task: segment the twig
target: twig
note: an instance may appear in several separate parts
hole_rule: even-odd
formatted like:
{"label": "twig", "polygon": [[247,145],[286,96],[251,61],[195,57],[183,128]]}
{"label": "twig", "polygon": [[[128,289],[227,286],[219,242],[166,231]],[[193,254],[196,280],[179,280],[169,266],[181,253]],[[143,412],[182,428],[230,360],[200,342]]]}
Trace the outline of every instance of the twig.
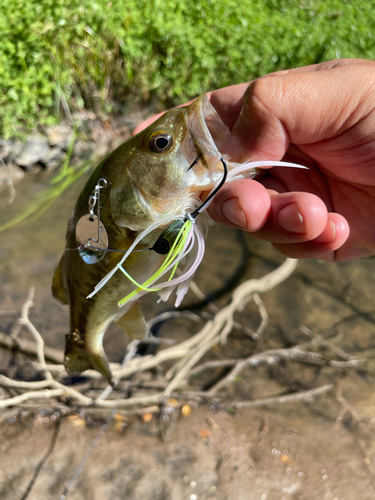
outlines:
{"label": "twig", "polygon": [[[22,339],[18,338],[16,343],[17,349],[21,352],[26,354],[37,355],[37,346],[35,342],[26,339]],[[64,358],[63,352],[57,349],[48,346],[44,346],[44,354],[46,359],[55,363],[62,363]],[[13,350],[15,346],[15,341],[11,336],[4,333],[0,331],[0,346],[7,348],[5,349]]]}
{"label": "twig", "polygon": [[253,338],[259,339],[263,334],[268,324],[269,318],[266,308],[258,293],[254,293],[253,295],[253,299],[255,303],[258,307],[261,318],[261,322]]}
{"label": "twig", "polygon": [[[198,323],[202,321],[202,319],[200,316],[189,311],[167,311],[163,313],[159,315],[158,315],[147,322],[147,325],[150,330],[154,325],[167,320],[169,319],[185,317],[189,318]],[[156,339],[160,341],[162,339]],[[170,340],[168,339],[163,339],[166,340]]]}
{"label": "twig", "polygon": [[189,372],[188,377],[189,379],[193,377],[206,370],[211,369],[224,368],[233,366],[237,364],[239,360],[235,359],[225,359],[227,360],[222,360],[208,361],[204,363],[201,364]]}
{"label": "twig", "polygon": [[51,383],[50,380],[34,381],[35,382],[22,381],[11,379],[3,375],[0,375],[0,385],[6,387],[11,387],[24,389],[28,389],[37,390],[43,388],[49,387]]}
{"label": "twig", "polygon": [[140,405],[159,404],[163,397],[163,393],[158,393],[147,396],[133,397],[128,399],[114,400],[106,400],[98,402],[98,406],[107,408],[111,408],[116,407],[120,408],[134,405],[135,406]]}
{"label": "twig", "polygon": [[35,291],[35,287],[33,285],[30,289],[28,298],[22,307],[21,317],[18,321],[19,324],[25,326],[29,331],[32,335],[35,341],[37,349],[37,358],[39,363],[42,367],[46,379],[52,379],[52,375],[46,368],[46,364],[44,354],[44,340],[35,327],[31,322],[28,317],[29,309],[34,305],[33,300]]}
{"label": "twig", "polygon": [[12,398],[8,398],[6,399],[0,400],[0,408],[3,408],[23,403],[25,401],[32,399],[47,399],[64,395],[66,392],[66,390],[60,389],[47,390],[49,389],[41,391],[33,391],[21,394]]}
{"label": "twig", "polygon": [[261,400],[250,401],[246,401],[232,402],[229,406],[237,409],[244,408],[259,407],[277,404],[284,404],[294,402],[306,402],[311,403],[316,397],[320,395],[328,392],[333,389],[333,384],[327,384],[317,388],[306,391],[301,392],[283,396],[266,398]]}
{"label": "twig", "polygon": [[[203,302],[207,299],[206,295],[202,292],[194,280],[190,284],[190,290],[196,295],[199,300]],[[219,309],[214,303],[210,302],[206,305],[211,311],[211,312],[215,314]]]}
{"label": "twig", "polygon": [[353,359],[349,360],[351,361],[339,361],[333,360],[329,361],[329,365],[336,368],[358,368],[361,364],[361,360]]}
{"label": "twig", "polygon": [[338,421],[341,421],[345,415],[345,414],[349,413],[351,417],[354,421],[358,421],[359,420],[358,411],[351,405],[346,400],[343,395],[343,389],[341,385],[337,390],[336,397],[337,402],[341,404],[342,408],[337,418]]}
{"label": "twig", "polygon": [[262,363],[274,364],[280,360],[292,360],[320,366],[328,363],[319,354],[311,352],[303,351],[298,347],[292,347],[290,348],[269,350],[259,354],[252,355],[245,359],[239,360],[229,374],[225,378],[221,380],[209,390],[208,394],[212,396],[218,392],[223,387],[228,384],[233,382],[243,369],[247,366],[257,366]]}
{"label": "twig", "polygon": [[305,334],[315,339],[320,343],[330,349],[331,351],[345,359],[350,360],[352,359],[352,356],[347,353],[341,349],[338,348],[319,335],[315,333],[304,325],[300,325],[300,330]]}
{"label": "twig", "polygon": [[231,302],[217,313],[212,322],[207,323],[199,333],[194,337],[198,338],[203,337],[202,341],[197,345],[194,350],[190,350],[179,363],[179,368],[171,381],[165,391],[165,396],[169,396],[176,387],[187,375],[190,370],[209,349],[220,340],[224,344],[233,324],[233,314],[239,307],[243,307],[251,298],[252,294],[259,292],[264,292],[275,287],[288,277],[295,269],[298,262],[294,259],[286,259],[279,268],[265,276],[257,280],[249,280],[242,284],[234,291]]}
{"label": "twig", "polygon": [[[0,400],[0,408],[2,407],[13,406],[19,402],[37,398],[52,397],[52,393],[57,396],[60,396],[64,394],[68,397],[72,397],[85,405],[89,405],[93,403],[92,399],[82,394],[78,391],[70,387],[64,385],[53,379],[31,382],[13,380],[0,374],[0,385],[7,387],[26,389],[32,389],[36,391],[32,392],[26,392],[16,397]],[[44,388],[49,387],[54,388],[54,391],[38,391],[36,390]],[[17,398],[24,398],[18,402]],[[51,394],[50,396],[46,396],[47,392]]]}

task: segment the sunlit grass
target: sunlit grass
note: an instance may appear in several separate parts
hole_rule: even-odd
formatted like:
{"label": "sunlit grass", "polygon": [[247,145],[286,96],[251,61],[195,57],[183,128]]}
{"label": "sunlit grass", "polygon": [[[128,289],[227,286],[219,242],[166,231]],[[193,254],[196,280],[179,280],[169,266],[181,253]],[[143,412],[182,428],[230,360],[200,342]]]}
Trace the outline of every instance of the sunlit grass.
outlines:
{"label": "sunlit grass", "polygon": [[94,0],[2,0],[0,18],[0,136],[11,136],[56,120],[60,114],[69,119],[76,109],[92,109],[101,117],[113,111],[124,113],[135,100],[159,102],[164,106],[180,103],[205,91],[251,79],[265,73],[342,57],[375,58],[373,3],[369,0],[241,0],[200,0],[193,2],[186,0]]}

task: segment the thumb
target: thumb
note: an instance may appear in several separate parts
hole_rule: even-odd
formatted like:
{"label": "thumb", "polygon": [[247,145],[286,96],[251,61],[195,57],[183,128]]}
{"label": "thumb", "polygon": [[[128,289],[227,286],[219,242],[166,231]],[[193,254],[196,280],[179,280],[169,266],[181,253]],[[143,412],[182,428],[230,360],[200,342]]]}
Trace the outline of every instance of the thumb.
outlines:
{"label": "thumb", "polygon": [[302,146],[333,138],[348,129],[361,119],[368,111],[368,103],[371,93],[370,89],[375,83],[375,66],[374,62],[353,60],[353,64],[348,64],[349,60],[343,60],[344,65],[330,66],[318,65],[285,72],[275,73],[259,79],[250,84],[243,98],[241,113],[232,129],[232,135],[223,148],[223,153],[229,154],[234,161],[242,162],[253,158],[257,160],[280,160],[286,152],[290,143]]}

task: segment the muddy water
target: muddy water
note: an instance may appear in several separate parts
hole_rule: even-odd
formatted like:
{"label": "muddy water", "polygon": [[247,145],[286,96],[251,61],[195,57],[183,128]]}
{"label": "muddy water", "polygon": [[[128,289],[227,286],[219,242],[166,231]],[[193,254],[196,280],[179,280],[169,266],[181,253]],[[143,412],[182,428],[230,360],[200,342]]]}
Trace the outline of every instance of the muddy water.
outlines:
{"label": "muddy water", "polygon": [[[275,359],[268,364],[247,367],[235,381],[218,394],[218,400],[194,408],[188,417],[179,416],[167,443],[160,440],[160,421],[155,416],[150,422],[128,418],[112,423],[69,493],[70,499],[193,500],[203,499],[230,500],[323,499],[332,500],[375,499],[375,313],[374,259],[367,259],[352,263],[330,264],[317,261],[301,261],[295,273],[283,284],[262,296],[269,318],[269,324],[258,342],[235,329],[225,346],[214,347],[205,359],[241,358],[266,349],[286,348],[312,340],[299,328],[304,325],[321,338],[308,348],[322,355],[326,361],[323,366]],[[96,434],[103,415],[87,425],[85,420],[76,416],[51,418],[51,412],[45,414],[41,413],[18,414],[16,420],[9,410],[1,412],[0,498],[5,500],[26,498],[34,500],[58,499]],[[36,287],[35,305],[29,316],[48,344],[61,350],[68,327],[68,310],[51,298],[50,285],[53,271],[63,250],[66,224],[79,189],[78,184],[62,197],[38,221],[21,224],[0,234],[0,311],[20,311],[31,285]],[[207,254],[195,280],[206,294],[211,294],[229,286],[237,272],[237,284],[248,278],[260,277],[276,268],[284,260],[268,244],[257,242],[246,236],[243,241],[235,231],[217,225],[210,229]],[[265,406],[225,411],[233,402],[254,401],[306,391],[332,383],[332,389],[310,401],[282,403],[273,402]],[[112,361],[120,361],[129,340],[114,326],[106,335],[105,347]],[[179,319],[163,325],[159,334],[183,340],[199,328],[187,320]],[[0,349],[1,373],[27,375],[27,359],[19,355],[14,356]],[[45,185],[45,178],[30,176],[19,188],[14,210]],[[240,323],[255,330],[260,321],[258,308],[252,303],[235,317]],[[190,389],[196,390],[215,381],[221,372],[208,372],[192,381]],[[0,332],[11,333],[17,314],[1,312]],[[155,298],[150,295],[145,298],[147,316],[151,317],[170,305],[156,305]],[[329,366],[329,360],[343,361],[356,360],[350,367]],[[216,302],[222,306],[229,298],[228,292]],[[185,301],[186,305],[198,302],[192,294]]]}

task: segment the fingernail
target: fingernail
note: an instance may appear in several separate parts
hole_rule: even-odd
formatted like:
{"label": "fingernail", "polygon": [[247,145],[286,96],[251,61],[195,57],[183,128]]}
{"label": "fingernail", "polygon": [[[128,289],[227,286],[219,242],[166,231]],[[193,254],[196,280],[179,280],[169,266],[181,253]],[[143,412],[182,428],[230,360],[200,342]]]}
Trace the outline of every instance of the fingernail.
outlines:
{"label": "fingernail", "polygon": [[335,225],[329,217],[325,228],[323,232],[316,238],[315,238],[314,242],[319,243],[325,244],[326,243],[332,243],[335,241],[336,237],[336,229]]}
{"label": "fingernail", "polygon": [[240,206],[238,196],[225,201],[221,206],[221,212],[223,216],[227,221],[237,225],[241,227],[246,227],[247,223],[246,218]]}
{"label": "fingernail", "polygon": [[303,218],[299,211],[299,207],[297,201],[288,205],[282,209],[279,213],[277,217],[277,221],[281,228],[289,232],[297,234],[302,234],[306,233],[306,229],[304,223]]}

